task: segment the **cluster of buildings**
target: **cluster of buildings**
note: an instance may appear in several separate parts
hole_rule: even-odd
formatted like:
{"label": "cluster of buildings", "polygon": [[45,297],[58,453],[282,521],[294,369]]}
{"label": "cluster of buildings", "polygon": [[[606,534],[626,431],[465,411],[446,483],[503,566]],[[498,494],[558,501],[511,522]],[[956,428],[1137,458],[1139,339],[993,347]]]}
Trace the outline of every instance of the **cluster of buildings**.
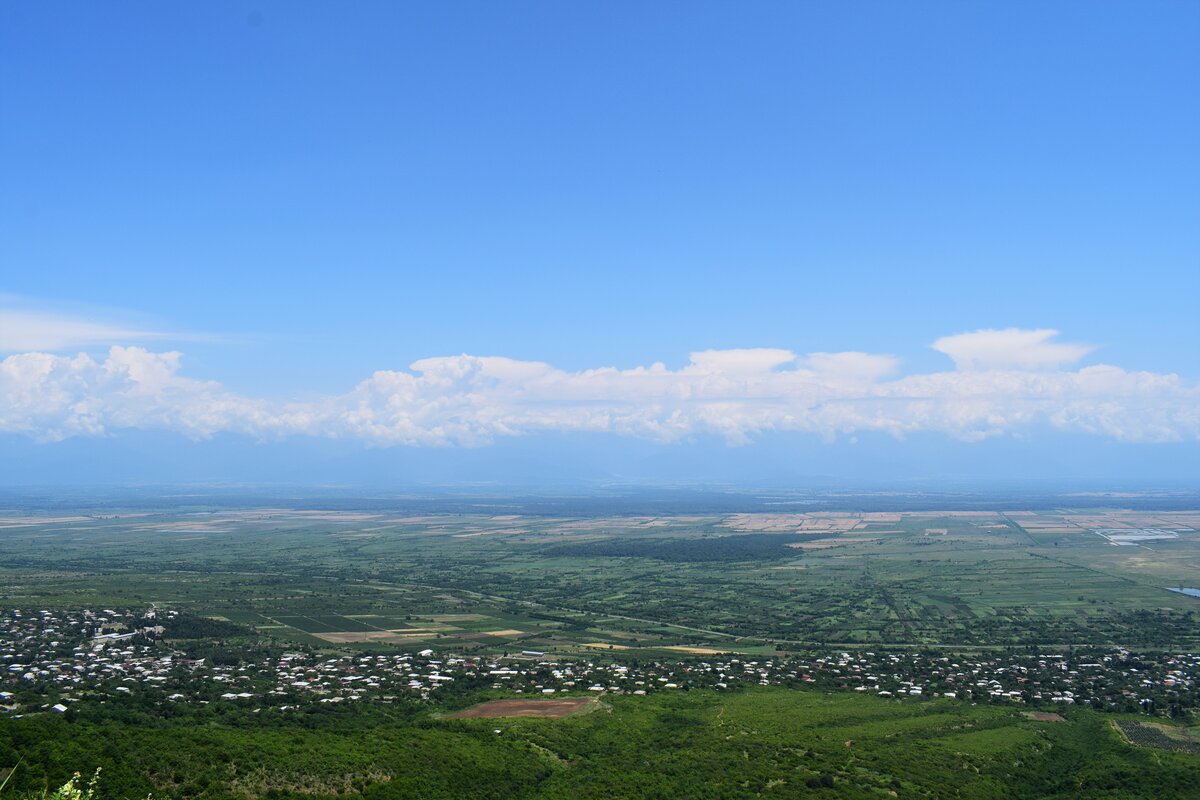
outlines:
{"label": "cluster of buildings", "polygon": [[926,698],[941,697],[977,703],[1022,703],[1037,706],[1087,705],[1099,709],[1178,715],[1200,707],[1200,654],[1136,653],[1121,649],[1084,648],[1066,652],[1004,651],[986,655],[944,654],[935,652],[847,651],[821,654],[760,656],[732,655],[645,660],[623,653],[609,659],[563,658],[529,650],[502,657],[456,655],[427,649],[410,653],[358,653],[302,649],[202,656],[162,636],[176,612],[117,609],[66,611],[0,611],[0,716],[67,711],[76,703],[138,703],[153,708],[213,707],[286,712],[354,701],[383,702],[494,690],[508,694],[543,696],[587,693],[642,695],[660,691],[725,690],[748,686],[786,686],[868,693],[884,697]]}
{"label": "cluster of buildings", "polygon": [[1200,706],[1200,654],[1135,653],[1125,649],[1085,647],[1063,652],[1039,652],[1031,650],[1008,650],[985,655],[960,653],[951,655],[934,652],[843,652],[820,658],[787,662],[802,671],[801,681],[885,696],[939,696],[975,702],[1009,702],[1064,706],[1083,704],[1103,710],[1179,713]]}

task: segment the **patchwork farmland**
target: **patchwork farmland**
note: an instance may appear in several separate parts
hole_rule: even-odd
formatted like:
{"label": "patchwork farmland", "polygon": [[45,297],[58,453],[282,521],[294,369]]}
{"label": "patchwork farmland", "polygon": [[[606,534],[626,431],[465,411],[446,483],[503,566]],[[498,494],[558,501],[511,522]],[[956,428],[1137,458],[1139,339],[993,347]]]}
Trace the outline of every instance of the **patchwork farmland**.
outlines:
{"label": "patchwork farmland", "polygon": [[[14,596],[45,604],[160,602],[250,626],[265,636],[313,645],[353,645],[376,650],[413,646],[497,654],[525,649],[580,653],[606,649],[662,654],[674,651],[763,653],[816,644],[859,647],[885,644],[960,647],[1108,645],[1191,646],[1200,636],[1198,599],[1175,589],[1194,588],[1200,571],[1200,513],[1183,511],[970,511],[563,517],[520,515],[404,515],[260,509],[151,514],[140,510],[106,516],[5,516],[0,552]],[[1148,529],[1171,534],[1128,543]]]}

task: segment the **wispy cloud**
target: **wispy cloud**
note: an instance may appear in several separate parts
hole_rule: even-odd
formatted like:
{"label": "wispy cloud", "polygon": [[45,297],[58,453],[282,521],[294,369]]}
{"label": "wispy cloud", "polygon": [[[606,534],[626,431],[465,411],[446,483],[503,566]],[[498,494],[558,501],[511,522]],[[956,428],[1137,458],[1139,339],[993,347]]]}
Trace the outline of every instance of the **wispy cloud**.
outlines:
{"label": "wispy cloud", "polygon": [[132,326],[90,319],[52,311],[0,307],[0,352],[59,351],[71,348],[81,348],[118,343],[134,343],[178,337],[165,332],[140,329]]}
{"label": "wispy cloud", "polygon": [[798,354],[776,348],[694,352],[688,365],[673,371],[660,363],[626,370],[605,367],[569,373],[542,362],[464,355],[422,359],[405,371],[378,371],[347,393],[301,402],[275,402],[234,394],[217,383],[183,377],[180,353],[116,346],[102,359],[37,352],[12,355],[0,361],[0,431],[22,433],[41,440],[112,433],[129,428],[168,429],[199,439],[227,431],[262,438],[301,435],[357,439],[370,444],[419,446],[484,445],[498,438],[547,431],[585,431],[642,437],[666,443],[713,433],[736,445],[776,431],[802,431],[828,438],[880,430],[898,436],[933,430],[964,440],[975,440],[1048,426],[1126,441],[1200,440],[1200,388],[1170,374],[1128,371],[1112,366],[1067,367],[1088,352],[1086,347],[1048,342],[1054,332],[1009,330],[968,333],[939,339],[935,346],[955,359],[957,369],[893,377],[899,364],[892,356],[857,352]]}

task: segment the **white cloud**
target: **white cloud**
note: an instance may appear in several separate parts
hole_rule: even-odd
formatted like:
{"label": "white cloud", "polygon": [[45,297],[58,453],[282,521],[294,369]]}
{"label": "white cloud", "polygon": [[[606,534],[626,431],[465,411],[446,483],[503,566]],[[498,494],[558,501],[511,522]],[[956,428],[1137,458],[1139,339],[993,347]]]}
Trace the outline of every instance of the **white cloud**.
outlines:
{"label": "white cloud", "polygon": [[967,441],[1024,432],[1041,425],[1128,441],[1200,441],[1200,388],[1169,374],[1130,372],[1111,366],[1051,369],[1067,356],[1054,348],[1082,349],[1048,342],[1052,331],[983,331],[939,340],[939,348],[953,356],[963,369],[893,377],[898,364],[893,357],[854,352],[800,355],[781,349],[753,349],[697,352],[683,368],[673,371],[660,363],[624,370],[607,367],[569,373],[542,362],[464,355],[419,360],[406,371],[378,371],[345,394],[283,404],[234,394],[216,383],[183,377],[178,352],[154,353],[140,347],[113,347],[104,359],[36,353],[13,355],[0,361],[0,431],[21,433],[43,440],[117,432],[126,428],[168,429],[199,439],[225,430],[260,438],[299,435],[350,438],[378,445],[482,445],[502,437],[545,431],[603,432],[668,442],[714,434],[736,445],[773,431],[802,431],[829,438],[879,430],[899,437],[933,430]]}
{"label": "white cloud", "polygon": [[1046,369],[1078,362],[1095,348],[1087,345],[1050,342],[1059,332],[1052,329],[1027,330],[1010,328],[1001,330],[988,329],[942,337],[933,343],[933,348],[948,355],[959,369],[1012,369],[1025,370]]}
{"label": "white cloud", "polygon": [[264,403],[230,394],[214,382],[199,381],[179,376],[180,354],[176,352],[153,353],[139,347],[112,347],[106,359],[99,362],[84,354],[69,357],[43,353],[31,353],[9,356],[0,362],[0,431],[24,433],[40,440],[57,440],[79,435],[96,435],[125,428],[155,428],[175,430],[196,439],[226,430],[262,435],[286,425],[286,415],[280,408],[268,411]]}

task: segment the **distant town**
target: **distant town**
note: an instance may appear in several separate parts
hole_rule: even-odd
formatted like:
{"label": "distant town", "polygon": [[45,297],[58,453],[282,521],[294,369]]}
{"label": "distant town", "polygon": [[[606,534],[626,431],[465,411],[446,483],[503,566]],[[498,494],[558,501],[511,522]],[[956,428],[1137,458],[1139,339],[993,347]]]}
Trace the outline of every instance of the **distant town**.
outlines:
{"label": "distant town", "polygon": [[762,657],[709,656],[674,660],[645,660],[613,655],[612,659],[565,659],[530,649],[487,658],[426,649],[392,654],[329,652],[299,646],[258,658],[192,657],[163,634],[180,612],[105,608],[72,611],[11,609],[0,613],[0,712],[9,717],[66,712],[91,704],[136,703],[203,705],[233,704],[255,712],[284,713],[321,705],[362,702],[387,703],[403,698],[430,701],[448,693],[476,692],[544,696],[563,694],[643,694],[701,689],[727,691],[749,686],[785,686],[864,693],[908,700],[947,698],[970,703],[1013,703],[1045,708],[1085,705],[1098,710],[1179,716],[1200,706],[1200,653],[1147,652],[1091,647],[1054,652],[1013,649],[984,656],[922,651],[842,651]]}

